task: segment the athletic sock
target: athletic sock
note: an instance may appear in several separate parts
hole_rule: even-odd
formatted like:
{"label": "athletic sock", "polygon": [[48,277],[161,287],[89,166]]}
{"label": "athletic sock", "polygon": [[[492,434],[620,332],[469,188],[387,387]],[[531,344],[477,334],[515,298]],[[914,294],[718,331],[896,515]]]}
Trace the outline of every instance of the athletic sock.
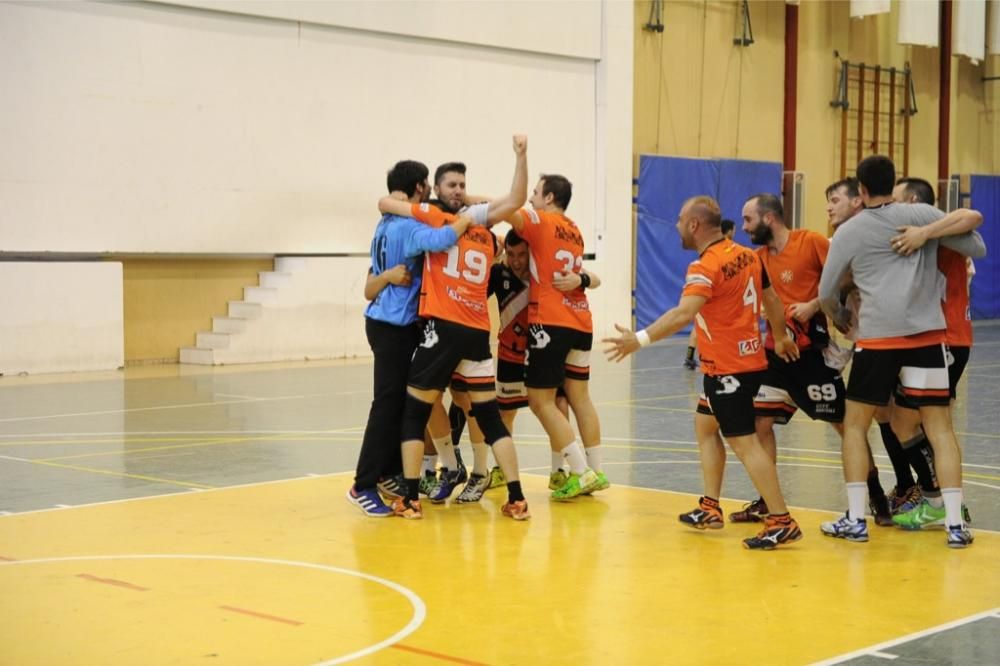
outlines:
{"label": "athletic sock", "polygon": [[488,456],[489,446],[484,442],[472,442],[473,456],[473,473],[484,477],[488,472]]}
{"label": "athletic sock", "polygon": [[419,479],[404,478],[404,483],[406,487],[406,495],[405,499],[408,501],[417,500],[419,497]]}
{"label": "athletic sock", "polygon": [[944,502],[946,517],[946,526],[955,526],[964,527],[964,523],[961,509],[962,505],[962,488],[942,488],[941,491]]}
{"label": "athletic sock", "polygon": [[442,437],[433,439],[435,448],[438,453],[442,467],[452,471],[456,470],[458,466],[454,447],[450,434]]}
{"label": "athletic sock", "polygon": [[452,402],[448,413],[451,426],[451,436],[453,445],[458,448],[466,423],[466,417],[464,411],[456,404]]}
{"label": "athletic sock", "polygon": [[869,496],[874,499],[881,499],[885,497],[885,494],[880,482],[877,468],[873,468],[869,472],[866,482],[866,484]]}
{"label": "athletic sock", "polygon": [[551,472],[563,470],[565,466],[565,462],[562,453],[553,451],[551,454]]}
{"label": "athletic sock", "polygon": [[521,486],[520,481],[511,481],[507,483],[508,493],[508,498],[509,502],[521,501],[525,499]]}
{"label": "athletic sock", "polygon": [[907,455],[909,463],[916,472],[921,489],[925,493],[939,490],[933,463],[933,451],[929,441],[923,433],[902,444]]}
{"label": "athletic sock", "polygon": [[437,461],[438,457],[436,454],[430,455],[425,454],[423,457],[422,470],[422,474],[436,474]]}
{"label": "athletic sock", "polygon": [[890,423],[879,423],[883,444],[892,465],[896,480],[895,485],[898,493],[902,493],[916,484],[910,468],[909,457],[891,428]]}
{"label": "athletic sock", "polygon": [[852,482],[846,484],[848,503],[849,508],[847,514],[848,519],[855,521],[864,519],[865,515],[864,511],[866,503],[866,497],[867,487],[865,482]]}
{"label": "athletic sock", "polygon": [[571,472],[577,474],[581,474],[586,470],[587,466],[586,458],[581,446],[578,441],[574,440],[564,448],[560,452]]}
{"label": "athletic sock", "polygon": [[585,455],[587,462],[587,466],[594,470],[596,472],[602,472],[602,457],[600,444],[592,447],[585,447]]}

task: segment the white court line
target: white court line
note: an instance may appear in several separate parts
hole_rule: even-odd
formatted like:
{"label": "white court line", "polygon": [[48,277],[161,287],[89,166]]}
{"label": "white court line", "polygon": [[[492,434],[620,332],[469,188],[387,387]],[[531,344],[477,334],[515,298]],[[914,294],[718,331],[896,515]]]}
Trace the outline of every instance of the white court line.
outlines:
{"label": "white court line", "polygon": [[158,431],[119,431],[85,432],[43,433],[10,433],[0,434],[0,439],[56,437],[94,437],[99,436],[116,437],[174,435],[266,435],[305,434],[336,434],[363,430],[364,426],[352,426],[345,428],[326,430],[202,430],[184,431],[180,430]]}
{"label": "white court line", "polygon": [[214,395],[218,397],[229,398],[234,398],[244,400],[258,400],[263,399],[259,396],[250,396],[234,394],[220,393],[214,393]]}
{"label": "white court line", "polygon": [[[193,491],[208,493],[233,489],[248,488],[265,485],[286,483],[311,479],[317,477],[309,476],[302,476],[283,479],[279,479],[210,488],[188,488],[180,491],[135,497],[78,504],[68,508],[85,508],[131,502],[150,500],[187,494]],[[25,515],[55,511],[65,509],[46,508],[7,513],[6,515]],[[354,474],[356,470],[336,472],[317,476],[331,477]]]}
{"label": "white court line", "polygon": [[402,628],[383,640],[351,653],[318,662],[312,666],[331,666],[355,660],[367,656],[398,643],[418,629],[426,618],[427,611],[425,603],[415,592],[394,581],[356,570],[307,562],[256,557],[189,554],[117,554],[119,555],[73,556],[9,561],[0,562],[0,567],[9,567],[36,564],[82,561],[149,560],[208,560],[289,566],[345,575],[367,580],[391,589],[407,599],[413,608],[413,613],[409,622]]}
{"label": "white court line", "polygon": [[884,652],[874,651],[869,653],[870,656],[872,656],[884,659],[893,660],[897,659],[900,656]]}
{"label": "white court line", "polygon": [[320,393],[239,400],[218,401],[149,407],[74,413],[69,413],[10,418],[0,419],[0,423],[32,421],[61,418],[129,413],[164,410],[191,408],[208,407],[230,404],[292,400],[364,393],[371,393],[367,391],[348,391],[350,392]]}
{"label": "white court line", "polygon": [[814,663],[813,666],[830,666],[863,656],[872,655],[885,649],[900,645],[920,638],[932,635],[978,621],[978,620],[996,615],[1000,609],[994,609],[973,615],[927,629],[909,634],[899,638],[888,641],[852,652],[834,657],[830,659]]}

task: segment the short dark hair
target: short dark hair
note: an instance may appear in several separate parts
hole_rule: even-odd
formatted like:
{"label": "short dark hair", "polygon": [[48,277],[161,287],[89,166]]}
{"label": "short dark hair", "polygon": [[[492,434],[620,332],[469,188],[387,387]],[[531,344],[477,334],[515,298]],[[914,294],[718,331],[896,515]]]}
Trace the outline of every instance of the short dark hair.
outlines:
{"label": "short dark hair", "polygon": [[563,176],[554,174],[542,174],[540,177],[542,181],[542,195],[545,196],[552,194],[554,199],[554,204],[561,209],[566,210],[570,202],[572,195],[572,185],[568,179]]}
{"label": "short dark hair", "polygon": [[735,221],[728,219],[723,219],[720,224],[721,230],[724,236],[735,228]]}
{"label": "short dark hair", "polygon": [[923,179],[917,178],[904,177],[896,180],[896,185],[905,185],[905,190],[906,195],[911,197],[915,196],[918,202],[928,204],[933,206],[935,203],[935,196],[933,188],[929,182]]}
{"label": "short dark hair", "polygon": [[712,197],[705,195],[700,195],[687,199],[681,208],[688,207],[689,215],[697,217],[706,223],[709,227],[721,227],[721,211],[718,202]]}
{"label": "short dark hair", "polygon": [[884,155],[873,155],[864,159],[857,165],[856,174],[859,183],[864,186],[870,196],[891,196],[895,183],[895,168],[891,159]]}
{"label": "short dark hair", "polygon": [[506,235],[504,241],[506,246],[516,246],[526,242],[514,229],[510,229]]}
{"label": "short dark hair", "polygon": [[756,209],[758,214],[762,217],[769,213],[773,214],[780,221],[784,222],[783,210],[783,206],[780,198],[774,194],[766,193],[759,193],[750,197],[749,200],[756,200]]}
{"label": "short dark hair", "polygon": [[389,192],[401,191],[412,197],[416,190],[417,185],[426,182],[429,172],[428,168],[423,163],[410,160],[405,160],[396,163],[387,175],[387,187]]}
{"label": "short dark hair", "polygon": [[449,172],[455,172],[464,175],[466,174],[466,164],[459,162],[447,162],[437,167],[434,177],[434,184],[439,185],[445,174]]}
{"label": "short dark hair", "polygon": [[838,188],[845,187],[848,197],[855,198],[860,196],[859,184],[857,179],[853,177],[847,177],[833,183],[826,188],[825,193],[827,200]]}

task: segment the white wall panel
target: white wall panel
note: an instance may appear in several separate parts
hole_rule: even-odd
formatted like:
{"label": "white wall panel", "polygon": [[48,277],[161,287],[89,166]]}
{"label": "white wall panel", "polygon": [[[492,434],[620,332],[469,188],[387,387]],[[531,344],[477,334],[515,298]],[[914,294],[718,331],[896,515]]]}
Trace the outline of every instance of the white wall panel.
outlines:
{"label": "white wall panel", "polygon": [[114,369],[124,365],[122,264],[115,262],[0,262],[0,374],[63,372]]}
{"label": "white wall panel", "polygon": [[[299,253],[365,252],[376,220],[374,202],[384,191],[385,172],[398,158],[420,159],[432,168],[439,162],[456,159],[468,162],[470,191],[495,195],[509,188],[513,157],[509,144],[512,132],[528,132],[530,171],[562,172],[576,184],[570,215],[579,223],[591,248],[596,214],[595,65],[593,61],[152,4],[54,3],[0,4],[0,146],[0,251]],[[529,23],[533,5],[515,5]]]}
{"label": "white wall panel", "polygon": [[163,3],[345,27],[384,33],[390,33],[584,58],[598,59],[601,48],[601,0],[162,0]]}

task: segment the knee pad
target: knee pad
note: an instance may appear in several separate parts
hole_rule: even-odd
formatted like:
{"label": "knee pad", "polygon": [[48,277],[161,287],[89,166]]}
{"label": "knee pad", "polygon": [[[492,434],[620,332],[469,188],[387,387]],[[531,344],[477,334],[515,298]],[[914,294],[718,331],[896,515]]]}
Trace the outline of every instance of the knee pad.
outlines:
{"label": "knee pad", "polygon": [[473,402],[470,412],[471,416],[475,418],[480,429],[483,433],[487,444],[492,445],[497,441],[505,437],[509,437],[510,434],[503,422],[500,413],[496,399],[478,403]]}
{"label": "knee pad", "polygon": [[408,393],[406,399],[400,432],[402,441],[418,440],[423,441],[425,429],[434,404],[421,401]]}

